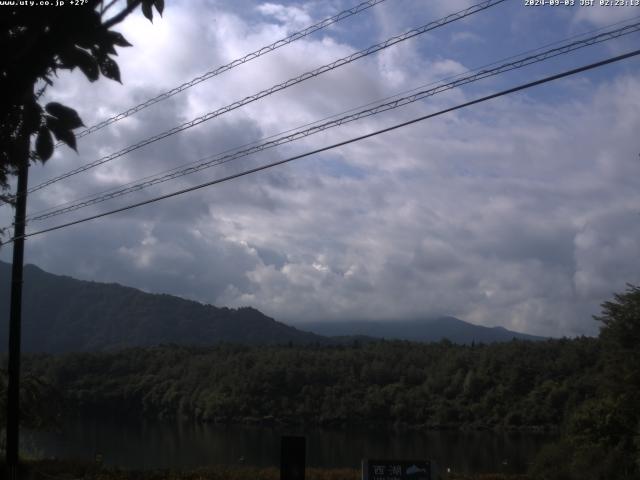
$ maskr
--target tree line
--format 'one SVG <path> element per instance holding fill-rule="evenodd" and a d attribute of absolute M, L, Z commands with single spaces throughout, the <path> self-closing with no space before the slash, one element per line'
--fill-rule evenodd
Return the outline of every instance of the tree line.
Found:
<path fill-rule="evenodd" d="M 122 416 L 166 418 L 182 417 L 203 422 L 304 424 L 326 426 L 346 426 L 380 424 L 422 429 L 445 428 L 470 429 L 518 429 L 557 430 L 560 439 L 544 448 L 532 468 L 533 478 L 554 480 L 571 479 L 638 479 L 640 474 L 640 342 L 640 287 L 629 286 L 626 292 L 603 304 L 600 337 L 550 340 L 542 342 L 515 340 L 506 343 L 459 345 L 446 341 L 427 344 L 395 341 L 342 345 L 307 345 L 253 346 L 226 344 L 209 347 L 166 345 L 101 353 L 45 354 L 25 356 L 23 363 L 26 373 L 23 419 L 26 424 L 41 428 L 64 409 Z"/>
<path fill-rule="evenodd" d="M 316 425 L 394 424 L 417 428 L 518 429 L 522 428 L 553 429 L 562 424 L 568 414 L 596 393 L 601 345 L 593 338 L 539 342 L 515 341 L 500 344 L 463 346 L 446 341 L 430 344 L 390 341 L 361 345 L 357 342 L 346 346 L 259 346 L 221 345 L 207 348 L 170 345 L 148 348 L 136 348 L 110 353 L 87 353 L 30 356 L 24 359 L 25 368 L 32 376 L 44 379 L 57 390 L 70 410 L 165 418 L 183 417 L 205 422 L 232 423 L 302 423 Z"/>

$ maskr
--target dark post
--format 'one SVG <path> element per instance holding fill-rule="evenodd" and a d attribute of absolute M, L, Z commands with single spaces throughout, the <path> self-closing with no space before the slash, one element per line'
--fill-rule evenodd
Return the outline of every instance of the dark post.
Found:
<path fill-rule="evenodd" d="M 8 372 L 7 425 L 6 434 L 6 457 L 9 480 L 18 480 L 19 423 L 20 413 L 19 404 L 20 382 L 21 330 L 21 314 L 23 273 L 24 241 L 26 210 L 29 158 L 30 139 L 28 131 L 23 127 L 21 143 L 19 155 L 22 157 L 18 172 L 18 182 L 17 186 L 14 231 L 10 310 Z"/>
<path fill-rule="evenodd" d="M 283 436 L 281 440 L 281 457 L 280 480 L 305 480 L 306 454 L 306 441 L 305 437 L 295 436 Z"/>

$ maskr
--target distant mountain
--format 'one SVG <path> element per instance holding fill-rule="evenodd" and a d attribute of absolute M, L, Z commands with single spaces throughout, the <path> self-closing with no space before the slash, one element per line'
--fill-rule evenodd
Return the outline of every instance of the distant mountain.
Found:
<path fill-rule="evenodd" d="M 25 265 L 23 300 L 22 345 L 23 352 L 40 352 L 101 351 L 137 346 L 149 346 L 163 344 L 210 345 L 222 342 L 248 344 L 348 344 L 356 341 L 366 343 L 379 338 L 431 342 L 446 338 L 455 343 L 481 342 L 486 343 L 508 341 L 512 339 L 541 340 L 542 338 L 510 331 L 500 327 L 490 328 L 474 325 L 452 317 L 446 317 L 416 321 L 373 322 L 369 321 L 352 321 L 301 323 L 293 327 L 277 321 L 250 307 L 236 309 L 220 308 L 164 294 L 152 294 L 121 285 L 84 281 L 48 273 L 33 265 Z M 0 261 L 0 352 L 6 352 L 8 341 L 8 321 L 11 266 Z"/>
<path fill-rule="evenodd" d="M 328 339 L 278 322 L 253 308 L 228 309 L 211 306 L 169 295 L 151 294 L 117 284 L 96 283 L 48 273 L 33 265 L 26 265 L 24 272 L 22 346 L 23 352 L 58 352 L 107 350 L 133 346 L 147 346 L 172 343 L 198 345 L 209 345 L 220 342 L 251 344 L 286 344 L 327 343 Z M 11 265 L 0 261 L 0 352 L 7 351 Z"/>
<path fill-rule="evenodd" d="M 454 343 L 469 344 L 473 342 L 480 343 L 488 343 L 509 341 L 514 338 L 524 340 L 545 340 L 546 338 L 529 335 L 508 330 L 502 327 L 485 327 L 469 323 L 453 317 L 440 317 L 431 319 L 402 321 L 344 321 L 299 323 L 297 327 L 317 334 L 332 337 L 337 337 L 361 335 L 368 337 L 416 341 L 417 342 L 435 342 L 446 339 Z"/>

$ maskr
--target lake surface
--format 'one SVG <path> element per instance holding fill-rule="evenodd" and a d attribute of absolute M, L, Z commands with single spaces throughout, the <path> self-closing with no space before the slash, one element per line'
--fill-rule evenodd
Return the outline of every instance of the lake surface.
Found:
<path fill-rule="evenodd" d="M 437 431 L 427 432 L 352 429 L 336 430 L 275 427 L 229 426 L 209 425 L 183 421 L 162 422 L 146 420 L 135 423 L 94 418 L 79 418 L 67 422 L 59 432 L 24 432 L 24 449 L 41 457 L 71 458 L 92 461 L 97 452 L 102 453 L 106 466 L 136 469 L 192 468 L 213 465 L 279 466 L 280 435 L 304 435 L 307 439 L 307 466 L 331 468 L 345 467 L 360 468 L 361 458 L 431 459 L 441 468 L 463 473 L 501 472 L 510 473 L 523 473 L 542 446 L 554 438 L 548 435 L 524 433 L 466 432 Z"/>

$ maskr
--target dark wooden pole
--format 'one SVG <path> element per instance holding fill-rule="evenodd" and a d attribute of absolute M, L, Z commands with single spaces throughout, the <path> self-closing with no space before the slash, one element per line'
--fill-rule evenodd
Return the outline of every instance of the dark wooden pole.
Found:
<path fill-rule="evenodd" d="M 301 436 L 283 436 L 281 439 L 281 455 L 280 480 L 305 480 L 306 456 L 306 438 Z"/>
<path fill-rule="evenodd" d="M 27 128 L 23 128 L 20 149 L 17 154 L 21 156 L 18 173 L 14 230 L 10 309 L 9 340 L 8 373 L 7 421 L 6 438 L 6 457 L 9 480 L 17 480 L 19 464 L 19 428 L 20 410 L 19 406 L 20 388 L 21 323 L 24 247 L 24 240 L 29 160 L 30 138 Z"/>

